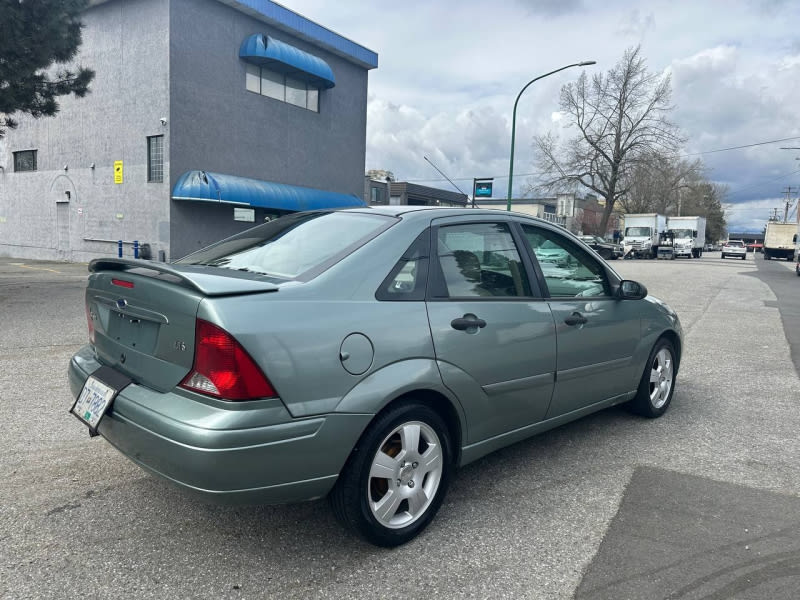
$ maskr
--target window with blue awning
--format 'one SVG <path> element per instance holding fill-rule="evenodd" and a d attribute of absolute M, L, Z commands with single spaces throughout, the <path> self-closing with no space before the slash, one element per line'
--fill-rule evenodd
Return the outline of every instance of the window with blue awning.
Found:
<path fill-rule="evenodd" d="M 239 55 L 241 59 L 247 62 L 303 80 L 321 88 L 331 88 L 335 86 L 335 80 L 333 72 L 327 62 L 320 58 L 286 43 L 262 34 L 255 34 L 246 38 L 241 44 Z"/>

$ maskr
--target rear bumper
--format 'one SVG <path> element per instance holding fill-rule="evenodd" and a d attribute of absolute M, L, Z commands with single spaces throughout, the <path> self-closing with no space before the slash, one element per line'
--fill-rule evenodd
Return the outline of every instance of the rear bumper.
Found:
<path fill-rule="evenodd" d="M 302 419 L 293 419 L 280 400 L 229 403 L 174 393 L 160 393 L 132 382 L 119 394 L 99 425 L 98 432 L 124 455 L 145 469 L 194 494 L 217 503 L 274 504 L 314 499 L 326 495 L 330 491 L 351 451 L 372 416 L 361 414 L 330 414 Z M 69 368 L 69 379 L 73 398 L 79 394 L 87 377 L 101 366 L 87 345 L 72 358 Z"/>

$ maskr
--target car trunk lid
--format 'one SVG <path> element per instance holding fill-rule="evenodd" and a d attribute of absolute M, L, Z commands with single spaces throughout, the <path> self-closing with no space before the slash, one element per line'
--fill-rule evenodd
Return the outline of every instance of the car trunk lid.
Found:
<path fill-rule="evenodd" d="M 197 310 L 202 300 L 207 297 L 276 292 L 279 286 L 252 274 L 210 267 L 188 267 L 121 259 L 98 259 L 89 264 L 90 276 L 86 294 L 87 313 L 94 329 L 94 345 L 99 359 L 140 383 L 162 392 L 172 389 L 187 375 L 193 364 Z"/>

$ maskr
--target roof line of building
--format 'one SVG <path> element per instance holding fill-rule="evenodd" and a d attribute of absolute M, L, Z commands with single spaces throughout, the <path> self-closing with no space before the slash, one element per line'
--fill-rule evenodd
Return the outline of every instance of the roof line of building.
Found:
<path fill-rule="evenodd" d="M 218 1 L 270 25 L 305 40 L 325 48 L 331 52 L 367 69 L 378 68 L 378 55 L 373 51 L 271 0 L 218 0 Z"/>
<path fill-rule="evenodd" d="M 301 39 L 322 47 L 335 54 L 366 69 L 373 69 L 378 67 L 378 55 L 373 51 L 271 0 L 216 0 L 256 19 Z M 106 3 L 112 0 L 90 0 L 90 7 Z"/>

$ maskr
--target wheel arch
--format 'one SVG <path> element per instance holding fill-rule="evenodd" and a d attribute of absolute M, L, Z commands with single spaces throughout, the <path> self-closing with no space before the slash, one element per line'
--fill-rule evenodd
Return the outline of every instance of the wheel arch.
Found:
<path fill-rule="evenodd" d="M 676 374 L 680 366 L 682 353 L 682 343 L 679 335 L 673 330 L 666 330 L 660 335 L 658 339 L 664 339 L 669 340 L 675 350 L 676 354 L 675 358 L 676 364 L 675 372 Z"/>
<path fill-rule="evenodd" d="M 453 448 L 453 458 L 456 462 L 460 457 L 461 449 L 466 432 L 466 417 L 459 401 L 444 385 L 435 361 L 426 359 L 412 359 L 392 364 L 377 371 L 361 382 L 346 395 L 336 408 L 335 412 L 371 414 L 372 416 L 359 437 L 359 443 L 367 431 L 380 416 L 400 403 L 415 401 L 430 407 L 443 419 L 448 428 Z"/>
<path fill-rule="evenodd" d="M 459 464 L 462 445 L 463 433 L 462 417 L 448 397 L 437 391 L 429 389 L 419 389 L 404 393 L 390 401 L 373 420 L 378 418 L 381 414 L 404 402 L 418 402 L 432 408 L 443 420 L 448 429 L 452 446 L 452 465 Z"/>

